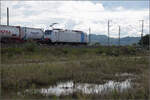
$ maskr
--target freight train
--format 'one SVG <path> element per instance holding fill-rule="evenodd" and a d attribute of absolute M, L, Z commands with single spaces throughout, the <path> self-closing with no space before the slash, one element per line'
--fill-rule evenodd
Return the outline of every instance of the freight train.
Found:
<path fill-rule="evenodd" d="M 88 42 L 88 36 L 85 32 L 77 30 L 71 30 L 61 29 L 57 29 L 45 30 L 45 31 L 39 28 L 19 27 L 21 26 L 12 26 L 0 25 L 0 36 L 1 42 L 5 43 L 9 42 L 13 43 L 14 42 L 20 42 L 24 41 L 33 40 L 37 42 L 53 44 L 87 44 Z"/>

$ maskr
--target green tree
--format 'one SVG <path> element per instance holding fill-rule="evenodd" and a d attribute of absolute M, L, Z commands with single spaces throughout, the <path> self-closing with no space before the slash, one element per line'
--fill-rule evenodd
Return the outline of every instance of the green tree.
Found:
<path fill-rule="evenodd" d="M 144 47 L 148 48 L 150 44 L 150 34 L 146 34 L 148 35 L 143 36 L 141 40 L 140 40 L 138 44 Z"/>

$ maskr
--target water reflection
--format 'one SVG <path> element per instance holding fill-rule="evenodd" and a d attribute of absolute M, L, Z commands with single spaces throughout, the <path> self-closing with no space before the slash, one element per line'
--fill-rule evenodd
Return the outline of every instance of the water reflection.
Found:
<path fill-rule="evenodd" d="M 129 79 L 122 82 L 120 82 L 108 81 L 107 83 L 103 84 L 96 84 L 80 83 L 74 83 L 71 81 L 66 82 L 62 83 L 64 82 L 59 83 L 55 86 L 51 86 L 48 88 L 43 88 L 39 90 L 39 92 L 45 95 L 54 95 L 58 96 L 63 95 L 68 95 L 73 93 L 74 92 L 81 92 L 87 94 L 101 93 L 105 93 L 112 90 L 116 89 L 121 92 L 122 91 L 125 89 L 130 88 L 131 86 L 131 82 Z"/>

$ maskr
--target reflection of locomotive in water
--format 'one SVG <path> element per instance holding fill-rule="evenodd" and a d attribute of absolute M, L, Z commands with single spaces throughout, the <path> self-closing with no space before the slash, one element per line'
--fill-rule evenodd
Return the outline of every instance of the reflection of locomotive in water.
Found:
<path fill-rule="evenodd" d="M 1 42 L 7 43 L 8 42 L 19 42 L 29 40 L 34 40 L 39 42 L 55 44 L 57 43 L 58 44 L 87 44 L 88 42 L 88 35 L 84 32 L 76 30 L 69 30 L 59 29 L 45 30 L 45 33 L 42 29 L 36 28 L 23 27 L 17 26 L 12 26 L 0 25 L 0 34 Z"/>

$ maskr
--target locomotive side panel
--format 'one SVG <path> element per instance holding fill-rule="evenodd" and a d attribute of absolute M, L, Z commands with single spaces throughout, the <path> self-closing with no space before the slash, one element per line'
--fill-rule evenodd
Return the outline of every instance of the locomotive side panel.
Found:
<path fill-rule="evenodd" d="M 84 34 L 84 38 L 83 43 L 88 43 L 88 35 L 86 33 L 82 33 Z"/>
<path fill-rule="evenodd" d="M 65 42 L 78 43 L 80 42 L 80 34 L 79 34 L 75 32 L 67 31 L 63 31 L 65 32 L 59 32 L 59 37 L 58 38 L 59 42 Z"/>
<path fill-rule="evenodd" d="M 60 41 L 58 39 L 58 33 L 59 35 L 58 31 L 53 31 L 52 29 L 52 32 L 50 36 L 51 41 L 54 42 Z"/>

